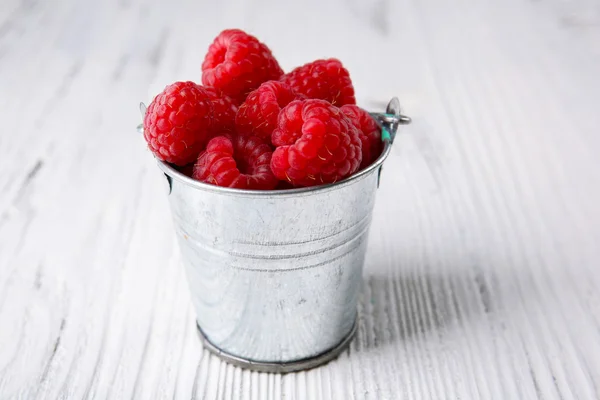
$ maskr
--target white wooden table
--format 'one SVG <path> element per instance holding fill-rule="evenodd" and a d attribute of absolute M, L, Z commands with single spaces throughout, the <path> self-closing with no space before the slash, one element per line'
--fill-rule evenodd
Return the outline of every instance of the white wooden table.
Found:
<path fill-rule="evenodd" d="M 600 394 L 600 10 L 595 0 L 460 0 L 456 2 L 437 0 L 302 1 L 182 2 L 176 6 L 156 0 L 57 1 L 0 0 L 0 399 L 244 398 L 249 399 L 598 399 Z M 202 349 L 194 330 L 194 317 L 173 232 L 161 175 L 135 127 L 141 119 L 136 107 L 174 80 L 199 80 L 201 60 L 211 39 L 226 26 L 247 29 L 269 44 L 285 69 L 325 56 L 340 57 L 351 72 L 360 104 L 378 110 L 395 94 L 415 123 L 402 131 L 386 164 L 372 226 L 360 311 L 360 329 L 350 349 L 330 365 L 307 372 L 282 376 L 247 372 L 225 364 Z"/>

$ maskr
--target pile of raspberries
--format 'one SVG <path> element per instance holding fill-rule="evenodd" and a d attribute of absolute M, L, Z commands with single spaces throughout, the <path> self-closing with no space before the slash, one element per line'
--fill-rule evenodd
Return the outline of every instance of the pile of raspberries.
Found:
<path fill-rule="evenodd" d="M 282 189 L 320 185 L 339 181 L 366 167 L 379 157 L 382 150 L 381 131 L 374 119 L 364 110 L 355 105 L 354 89 L 348 72 L 338 59 L 318 60 L 299 67 L 285 74 L 267 46 L 254 37 L 238 29 L 222 31 L 210 46 L 202 65 L 202 86 L 190 81 L 171 84 L 151 102 L 143 119 L 144 135 L 150 149 L 158 159 L 176 165 L 180 171 L 199 181 L 224 187 L 259 190 Z"/>

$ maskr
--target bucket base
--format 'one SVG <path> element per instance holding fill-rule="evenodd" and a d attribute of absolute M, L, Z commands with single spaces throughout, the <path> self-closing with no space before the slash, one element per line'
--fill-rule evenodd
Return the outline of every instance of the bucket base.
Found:
<path fill-rule="evenodd" d="M 204 348 L 224 361 L 238 367 L 260 372 L 275 373 L 281 373 L 281 374 L 311 369 L 324 364 L 338 357 L 349 345 L 357 330 L 358 322 L 358 318 L 356 318 L 351 330 L 337 346 L 325 352 L 312 357 L 296 361 L 286 362 L 264 362 L 254 361 L 230 354 L 220 349 L 209 340 L 201 329 L 196 323 L 198 335 L 203 344 Z"/>

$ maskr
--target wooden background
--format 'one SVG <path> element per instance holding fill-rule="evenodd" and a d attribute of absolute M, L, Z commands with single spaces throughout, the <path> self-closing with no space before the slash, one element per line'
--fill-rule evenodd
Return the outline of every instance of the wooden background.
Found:
<path fill-rule="evenodd" d="M 168 399 L 212 398 L 239 399 L 599 399 L 600 393 L 600 8 L 596 0 L 423 0 L 197 1 L 119 0 L 85 1 L 0 0 L 0 399 Z M 338 361 L 308 372 L 282 376 L 246 372 L 223 363 L 203 350 L 194 332 L 194 316 L 174 237 L 161 175 L 135 126 L 140 122 L 138 106 L 174 80 L 199 80 L 201 62 L 212 37 L 226 27 L 243 27 L 267 42 L 285 69 L 328 55 L 341 58 L 351 72 L 360 104 L 373 110 L 381 109 L 391 96 L 397 95 L 415 123 L 401 131 L 383 175 L 372 227 L 360 309 L 360 326 L 357 338 Z"/>

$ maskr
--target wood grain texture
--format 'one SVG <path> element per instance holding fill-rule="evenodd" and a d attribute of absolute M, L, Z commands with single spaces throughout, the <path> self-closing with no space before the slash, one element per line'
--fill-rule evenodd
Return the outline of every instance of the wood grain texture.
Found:
<path fill-rule="evenodd" d="M 274 0 L 168 3 L 155 0 L 59 1 L 3 0 L 0 9 L 0 337 L 0 399 L 202 399 L 599 399 L 600 393 L 600 171 L 598 161 L 600 146 L 600 10 L 595 0 L 418 1 L 406 0 L 332 1 L 312 0 L 290 4 Z M 375 110 L 396 94 L 415 123 L 401 133 L 386 164 L 373 221 L 361 299 L 359 336 L 339 359 L 322 368 L 283 376 L 247 372 L 223 363 L 203 350 L 194 332 L 194 317 L 173 233 L 161 175 L 134 127 L 141 121 L 136 107 L 174 80 L 198 80 L 205 49 L 216 33 L 227 26 L 247 29 L 269 44 L 285 69 L 319 57 L 335 56 L 343 60 L 352 74 L 360 104 Z"/>

